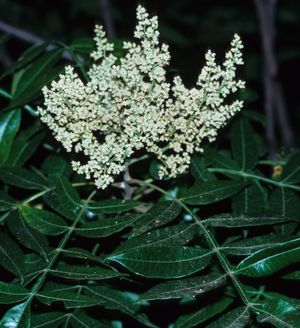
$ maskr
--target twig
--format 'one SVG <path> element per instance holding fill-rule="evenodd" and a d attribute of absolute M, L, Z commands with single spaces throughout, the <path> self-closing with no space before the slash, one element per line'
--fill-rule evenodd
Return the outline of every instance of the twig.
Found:
<path fill-rule="evenodd" d="M 46 42 L 41 38 L 31 33 L 18 28 L 6 23 L 1 20 L 0 21 L 0 30 L 4 32 L 14 36 L 26 42 L 33 44 L 38 44 Z"/>
<path fill-rule="evenodd" d="M 129 171 L 128 164 L 126 164 L 126 168 L 125 168 L 123 176 L 123 180 L 121 184 L 122 188 L 124 189 L 123 196 L 125 200 L 131 199 L 133 194 L 133 189 L 130 185 L 129 182 L 131 179 L 130 173 Z"/>
<path fill-rule="evenodd" d="M 108 37 L 111 38 L 115 37 L 116 35 L 112 17 L 111 12 L 110 4 L 109 0 L 98 0 L 98 4 L 101 11 L 105 27 L 106 32 Z"/>
<path fill-rule="evenodd" d="M 38 44 L 46 43 L 46 40 L 29 32 L 16 27 L 9 24 L 0 20 L 0 31 L 4 32 L 13 36 L 23 41 L 28 43 L 37 45 Z M 64 51 L 62 57 L 63 55 L 63 58 L 68 60 L 72 60 L 71 55 L 66 51 Z M 52 50 L 56 48 L 56 46 L 50 43 L 46 49 L 48 51 Z"/>
<path fill-rule="evenodd" d="M 282 86 L 277 79 L 275 82 L 274 80 L 275 103 L 277 107 L 278 121 L 280 129 L 281 136 L 283 140 L 283 142 L 287 145 L 292 145 L 293 143 L 293 135 L 289 120 L 288 119 L 287 112 L 284 100 Z"/>
<path fill-rule="evenodd" d="M 288 115 L 284 100 L 282 89 L 278 75 L 278 66 L 274 52 L 275 28 L 275 12 L 277 4 L 277 0 L 254 0 L 260 24 L 262 39 L 262 44 L 265 67 L 264 72 L 265 103 L 264 105 L 267 121 L 266 135 L 269 146 L 271 157 L 275 158 L 277 145 L 277 141 L 275 129 L 278 126 L 283 142 L 287 145 L 291 145 L 293 141 L 293 135 L 288 118 Z"/>

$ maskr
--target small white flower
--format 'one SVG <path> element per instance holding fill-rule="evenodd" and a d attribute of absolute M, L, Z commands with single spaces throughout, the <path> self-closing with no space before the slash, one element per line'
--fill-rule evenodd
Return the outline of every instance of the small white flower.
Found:
<path fill-rule="evenodd" d="M 229 52 L 225 56 L 225 60 L 222 66 L 216 64 L 216 55 L 209 50 L 205 56 L 206 64 L 201 71 L 196 86 L 190 89 L 185 87 L 180 77 L 176 76 L 171 84 L 166 81 L 166 73 L 170 60 L 169 48 L 166 44 L 159 45 L 158 18 L 155 16 L 151 18 L 144 8 L 139 6 L 137 10 L 138 23 L 134 33 L 137 42 L 124 42 L 123 47 L 126 55 L 119 60 L 113 55 L 113 44 L 108 41 L 102 27 L 95 26 L 95 37 L 96 49 L 90 56 L 96 61 L 88 72 L 89 82 L 85 84 L 69 65 L 57 81 L 52 82 L 50 88 L 43 88 L 45 100 L 44 107 L 39 109 L 41 120 L 46 123 L 67 151 L 72 151 L 82 154 L 84 159 L 72 162 L 73 169 L 80 174 L 85 174 L 86 178 L 94 180 L 97 187 L 104 189 L 114 181 L 114 177 L 124 170 L 126 161 L 138 151 L 143 150 L 154 154 L 162 164 L 159 174 L 161 178 L 166 176 L 175 177 L 188 169 L 192 153 L 202 151 L 201 146 L 205 138 L 211 141 L 215 140 L 218 131 L 244 104 L 239 100 L 230 104 L 226 103 L 226 97 L 244 87 L 244 81 L 236 80 L 236 67 L 243 64 L 241 50 L 243 46 L 238 35 L 234 36 Z"/>

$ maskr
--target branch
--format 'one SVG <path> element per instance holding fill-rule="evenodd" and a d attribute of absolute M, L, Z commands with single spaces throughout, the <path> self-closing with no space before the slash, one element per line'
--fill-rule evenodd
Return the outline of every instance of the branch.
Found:
<path fill-rule="evenodd" d="M 0 20 L 0 30 L 11 35 L 15 36 L 15 37 L 24 41 L 28 43 L 34 44 L 38 44 L 46 42 L 45 41 L 45 40 L 31 33 L 15 27 Z"/>
<path fill-rule="evenodd" d="M 11 35 L 25 42 L 36 45 L 37 44 L 41 44 L 47 42 L 44 39 L 31 33 L 13 26 L 4 22 L 0 19 L 0 31 Z M 67 51 L 64 51 L 62 57 L 63 55 L 63 58 L 68 60 L 72 60 L 72 59 L 70 55 Z M 48 51 L 52 50 L 57 47 L 51 44 L 45 49 Z"/>
<path fill-rule="evenodd" d="M 108 37 L 111 38 L 115 37 L 116 35 L 112 17 L 111 13 L 111 9 L 109 0 L 98 0 L 98 4 L 100 8 L 104 23 L 106 32 Z"/>
<path fill-rule="evenodd" d="M 260 24 L 264 62 L 265 66 L 264 73 L 265 102 L 264 106 L 267 119 L 266 135 L 269 146 L 271 157 L 275 157 L 277 144 L 277 140 L 275 130 L 278 125 L 283 142 L 287 145 L 292 145 L 293 135 L 289 122 L 287 109 L 284 100 L 282 89 L 278 75 L 278 66 L 274 52 L 275 28 L 275 12 L 277 4 L 277 0 L 254 0 Z"/>
<path fill-rule="evenodd" d="M 122 188 L 124 189 L 123 196 L 125 200 L 131 199 L 133 194 L 133 189 L 130 185 L 129 183 L 131 180 L 131 178 L 129 170 L 128 163 L 126 163 L 126 165 L 123 176 L 123 180 L 121 184 Z"/>
<path fill-rule="evenodd" d="M 285 144 L 290 146 L 293 145 L 293 133 L 288 117 L 286 106 L 284 100 L 283 91 L 282 86 L 278 80 L 274 81 L 274 82 L 275 104 L 277 109 L 278 121 L 279 126 L 282 139 Z"/>

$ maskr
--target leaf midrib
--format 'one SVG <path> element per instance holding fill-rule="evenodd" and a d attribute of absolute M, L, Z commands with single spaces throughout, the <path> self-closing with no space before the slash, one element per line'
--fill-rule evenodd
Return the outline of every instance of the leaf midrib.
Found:
<path fill-rule="evenodd" d="M 126 251 L 138 249 L 146 247 L 153 247 L 153 245 L 158 244 L 164 243 L 165 242 L 169 239 L 176 239 L 176 236 L 178 236 L 185 233 L 187 231 L 197 226 L 198 225 L 194 223 L 184 228 L 186 229 L 181 230 L 174 234 L 170 236 L 170 235 L 167 236 L 163 239 L 157 240 L 150 243 L 147 243 L 145 247 L 145 245 L 139 245 L 132 247 L 128 247 L 127 249 L 125 244 L 125 248 L 122 249 L 122 248 L 118 251 L 117 249 L 116 251 L 117 253 L 121 253 Z M 139 235 L 138 237 L 140 237 Z M 134 240 L 133 238 L 132 240 Z"/>
<path fill-rule="evenodd" d="M 242 272 L 248 269 L 254 269 L 253 266 L 256 266 L 265 261 L 268 261 L 286 254 L 287 253 L 295 252 L 296 251 L 300 251 L 300 246 L 289 250 L 287 250 L 283 251 L 279 253 L 274 254 L 263 259 L 261 259 L 252 263 L 247 265 L 246 267 L 240 268 L 234 272 L 237 273 Z M 253 256 L 255 255 L 254 253 Z M 245 261 L 247 260 L 246 258 Z"/>
<path fill-rule="evenodd" d="M 202 192 L 200 192 L 196 195 L 179 198 L 179 200 L 184 201 L 189 200 L 200 197 L 201 196 L 210 196 L 212 194 L 216 194 L 214 193 L 225 191 L 225 190 L 233 188 L 238 186 L 238 184 L 236 183 L 232 183 L 232 184 L 218 188 L 219 189 L 215 189 L 208 191 L 200 193 Z"/>
<path fill-rule="evenodd" d="M 124 260 L 141 263 L 153 263 L 166 264 L 173 263 L 171 264 L 186 262 L 196 260 L 198 260 L 204 257 L 211 255 L 213 252 L 214 251 L 210 251 L 206 253 L 199 256 L 194 257 L 180 260 L 181 261 L 176 260 L 176 261 L 159 260 L 161 261 L 153 260 L 146 260 L 148 261 L 131 258 L 122 257 L 121 255 L 118 255 L 110 257 L 107 259 L 114 260 L 118 259 L 119 261 Z"/>
<path fill-rule="evenodd" d="M 19 274 L 20 277 L 23 277 L 23 274 L 22 273 L 16 264 L 10 257 L 8 253 L 6 251 L 1 245 L 0 243 L 0 247 L 2 251 L 13 265 L 16 269 Z"/>
<path fill-rule="evenodd" d="M 160 291 L 160 295 L 166 295 L 171 294 L 178 292 L 193 290 L 196 290 L 203 289 L 202 291 L 197 293 L 197 294 L 201 294 L 203 292 L 210 290 L 210 288 L 205 288 L 206 285 L 210 285 L 215 283 L 219 281 L 220 280 L 221 282 L 223 278 L 227 276 L 226 275 L 227 274 L 222 275 L 213 280 L 210 280 L 205 282 L 199 283 L 201 284 L 197 286 L 193 286 L 178 288 L 174 290 L 166 291 Z M 151 296 L 151 294 L 149 291 L 149 296 Z M 145 299 L 149 299 L 148 297 Z"/>

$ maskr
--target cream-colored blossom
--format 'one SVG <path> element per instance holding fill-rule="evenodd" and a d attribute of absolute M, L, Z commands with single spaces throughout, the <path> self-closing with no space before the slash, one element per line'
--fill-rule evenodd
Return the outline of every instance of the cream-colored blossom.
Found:
<path fill-rule="evenodd" d="M 192 153 L 202 151 L 203 139 L 215 140 L 218 130 L 238 111 L 242 108 L 243 103 L 237 100 L 231 103 L 226 102 L 226 97 L 244 87 L 244 82 L 236 79 L 236 66 L 243 64 L 241 50 L 243 46 L 239 37 L 235 35 L 222 66 L 217 65 L 214 52 L 208 51 L 206 55 L 206 63 L 199 76 L 195 87 L 190 89 L 185 87 L 180 77 L 176 76 L 171 84 L 166 80 L 166 73 L 170 60 L 168 46 L 159 43 L 158 20 L 156 16 L 151 18 L 144 8 L 139 6 L 137 10 L 138 23 L 134 33 L 137 42 L 124 42 L 125 56 L 119 60 L 113 54 L 113 44 L 108 41 L 101 26 L 96 26 L 95 33 L 96 49 L 91 55 L 95 62 L 88 72 L 89 81 L 85 84 L 73 69 L 68 66 L 58 81 L 52 82 L 51 86 L 43 89 L 45 100 L 44 107 L 39 109 L 42 121 L 46 123 L 67 151 L 73 151 L 82 155 L 80 160 L 72 162 L 74 170 L 94 180 L 97 187 L 105 188 L 112 183 L 117 175 L 124 170 L 126 161 L 142 150 L 154 154 L 162 164 L 159 174 L 162 179 L 164 176 L 175 177 L 188 169 Z"/>

